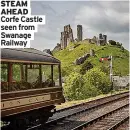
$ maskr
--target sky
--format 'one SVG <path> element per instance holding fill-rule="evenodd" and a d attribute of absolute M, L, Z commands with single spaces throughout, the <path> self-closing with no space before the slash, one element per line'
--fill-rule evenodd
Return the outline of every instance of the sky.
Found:
<path fill-rule="evenodd" d="M 51 50 L 58 44 L 56 43 L 60 43 L 60 35 L 64 28 L 64 26 L 70 24 L 73 31 L 74 38 L 77 38 L 77 24 L 81 24 L 83 28 L 83 39 L 90 38 L 94 36 L 98 37 L 99 33 L 106 34 L 108 40 L 114 40 L 119 42 L 123 44 L 123 45 L 127 50 L 129 47 L 129 5 L 128 1 L 31 1 L 31 9 L 32 15 L 45 15 L 46 17 L 46 24 L 44 25 L 39 25 L 38 28 L 38 32 L 36 32 L 34 36 L 34 40 L 31 41 L 31 47 L 41 50 L 47 49 L 51 49 Z"/>

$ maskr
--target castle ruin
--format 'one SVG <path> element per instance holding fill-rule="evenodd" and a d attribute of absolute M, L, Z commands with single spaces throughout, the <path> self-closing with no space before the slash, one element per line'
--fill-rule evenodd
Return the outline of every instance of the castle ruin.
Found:
<path fill-rule="evenodd" d="M 102 35 L 100 32 L 98 42 L 97 44 L 100 45 L 106 45 L 107 41 L 107 35 Z"/>
<path fill-rule="evenodd" d="M 77 25 L 77 37 L 74 41 L 73 32 L 73 31 L 69 23 L 68 25 L 64 26 L 64 30 L 65 31 L 61 32 L 60 43 L 58 43 L 56 47 L 55 46 L 54 50 L 63 50 L 68 46 L 70 42 L 78 42 L 83 40 L 83 39 L 83 34 L 82 25 Z M 85 41 L 89 41 L 87 42 L 91 44 L 95 44 L 101 46 L 108 44 L 107 43 L 107 35 L 103 35 L 101 32 L 98 37 L 94 36 L 93 38 L 88 38 L 84 39 Z M 70 48 L 71 51 L 73 48 Z"/>
<path fill-rule="evenodd" d="M 82 25 L 77 25 L 77 37 L 78 41 L 82 41 L 82 34 L 83 36 L 82 29 Z"/>
<path fill-rule="evenodd" d="M 100 32 L 99 37 L 94 36 L 91 40 L 91 38 L 87 38 L 83 40 L 90 42 L 89 43 L 98 45 L 102 46 L 107 44 L 107 35 L 102 35 Z"/>
<path fill-rule="evenodd" d="M 73 34 L 73 32 L 70 25 L 71 24 L 64 26 L 64 30 L 65 31 L 61 32 L 60 45 L 61 43 L 61 49 L 65 49 L 68 45 L 69 43 L 74 41 Z"/>

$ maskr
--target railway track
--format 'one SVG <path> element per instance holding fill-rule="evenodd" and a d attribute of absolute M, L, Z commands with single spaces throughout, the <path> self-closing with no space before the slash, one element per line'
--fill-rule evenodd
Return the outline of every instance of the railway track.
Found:
<path fill-rule="evenodd" d="M 82 130 L 82 129 L 86 123 L 87 122 L 92 122 L 93 120 L 95 121 L 98 117 L 98 120 L 100 116 L 105 115 L 108 113 L 110 113 L 116 110 L 117 109 L 121 109 L 119 108 L 126 106 L 124 105 L 128 105 L 128 98 L 118 101 L 107 104 L 102 106 L 103 107 L 92 109 L 91 111 L 87 111 L 77 114 L 65 119 L 60 122 L 56 123 L 58 124 L 51 127 L 52 126 L 48 126 L 45 128 L 44 129 L 48 130 L 49 127 L 49 130 Z M 90 130 L 92 129 L 87 129 Z"/>
<path fill-rule="evenodd" d="M 100 107 L 103 105 L 113 102 L 114 102 L 121 99 L 126 97 L 128 96 L 128 92 L 123 93 L 114 95 L 113 95 L 106 97 L 101 98 L 87 102 L 78 104 L 77 105 L 73 105 L 73 106 L 61 109 L 56 112 L 49 120 L 46 124 L 53 123 L 51 122 L 56 123 L 58 121 L 59 121 L 67 117 L 69 117 L 78 113 L 79 113 L 93 109 Z"/>
<path fill-rule="evenodd" d="M 115 130 L 115 128 L 119 126 L 123 121 L 129 118 L 128 115 L 129 109 L 129 105 L 127 104 L 125 105 L 124 105 L 120 107 L 108 112 L 97 117 L 89 121 L 84 123 L 85 124 L 81 124 L 81 125 L 76 127 L 73 129 L 70 130 Z"/>
<path fill-rule="evenodd" d="M 100 111 L 104 108 L 110 109 L 111 104 L 114 108 L 112 109 L 117 109 L 117 106 L 123 107 L 119 105 L 123 103 L 124 105 L 128 104 L 128 97 L 129 93 L 128 92 L 124 92 L 126 93 L 123 93 L 106 97 L 96 100 L 95 100 L 88 102 L 76 105 L 63 109 L 57 111 L 52 118 L 50 118 L 48 122 L 44 125 L 41 125 L 41 124 L 28 128 L 27 130 L 46 130 L 70 130 L 79 126 L 82 124 L 86 123 L 86 121 L 89 121 L 93 119 L 98 117 L 99 115 L 95 117 L 91 117 L 91 115 L 95 114 L 93 113 L 97 111 L 102 114 Z M 85 117 L 87 114 L 88 118 L 86 119 Z M 109 112 L 108 110 L 107 112 Z"/>
<path fill-rule="evenodd" d="M 123 120 L 121 121 L 123 122 L 118 122 L 120 123 L 116 126 L 115 130 L 129 130 L 130 129 L 129 124 L 129 117 Z"/>

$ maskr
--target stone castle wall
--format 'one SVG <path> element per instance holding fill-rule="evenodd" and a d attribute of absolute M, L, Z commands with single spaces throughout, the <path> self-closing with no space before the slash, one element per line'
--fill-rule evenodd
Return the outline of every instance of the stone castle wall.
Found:
<path fill-rule="evenodd" d="M 98 45 L 106 45 L 107 43 L 107 35 L 102 35 L 101 33 L 99 34 Z"/>
<path fill-rule="evenodd" d="M 83 36 L 82 31 L 82 25 L 77 25 L 77 37 L 78 41 L 82 41 L 83 37 L 82 39 Z"/>
<path fill-rule="evenodd" d="M 61 32 L 60 45 L 61 43 L 61 49 L 65 49 L 68 45 L 69 43 L 74 41 L 73 34 L 73 32 L 70 25 L 66 25 L 65 27 L 64 25 L 64 30 L 65 31 Z"/>

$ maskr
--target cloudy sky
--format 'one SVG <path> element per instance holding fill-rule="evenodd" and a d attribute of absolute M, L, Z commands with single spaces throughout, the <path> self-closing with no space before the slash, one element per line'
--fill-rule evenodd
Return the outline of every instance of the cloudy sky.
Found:
<path fill-rule="evenodd" d="M 128 49 L 129 43 L 129 3 L 126 1 L 114 1 L 116 2 L 110 1 L 82 1 L 84 2 L 78 1 L 71 1 L 73 2 L 67 1 L 32 1 L 31 4 L 32 14 L 35 15 L 46 15 L 46 24 L 38 27 L 38 31 L 39 32 L 35 33 L 35 37 L 33 41 L 31 41 L 31 47 L 33 47 L 41 50 L 46 49 L 53 49 L 56 45 L 56 44 L 60 42 L 60 32 L 64 30 L 63 29 L 64 25 L 70 24 L 73 30 L 74 36 L 75 39 L 77 37 L 76 32 L 77 34 L 76 30 L 77 24 L 81 24 L 83 27 L 83 38 L 91 38 L 94 36 L 98 36 L 99 33 L 105 34 L 108 36 L 108 40 L 112 39 L 118 41 L 122 43 L 124 47 Z"/>

